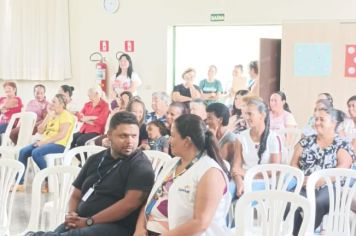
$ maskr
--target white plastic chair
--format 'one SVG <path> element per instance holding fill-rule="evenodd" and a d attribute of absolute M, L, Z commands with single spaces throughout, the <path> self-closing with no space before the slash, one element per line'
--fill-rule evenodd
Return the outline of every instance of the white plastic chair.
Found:
<path fill-rule="evenodd" d="M 165 163 L 172 159 L 171 156 L 166 153 L 160 151 L 152 150 L 145 150 L 144 153 L 148 158 L 152 164 L 153 169 L 156 177 L 163 167 Z"/>
<path fill-rule="evenodd" d="M 316 184 L 320 179 L 324 180 L 328 188 L 329 198 L 329 212 L 326 218 L 326 223 L 324 229 L 325 231 L 324 236 L 354 236 L 351 232 L 350 224 L 351 202 L 356 190 L 356 173 L 354 170 L 341 168 L 332 168 L 330 169 L 326 169 L 314 172 L 309 176 L 307 184 L 307 195 L 310 202 L 311 203 L 312 217 L 315 218 L 315 213 L 317 210 L 315 206 L 315 194 Z"/>
<path fill-rule="evenodd" d="M 236 202 L 235 217 L 237 223 L 236 232 L 236 236 L 280 236 L 291 235 L 284 231 L 286 229 L 291 225 L 293 225 L 295 212 L 299 207 L 302 208 L 303 214 L 303 220 L 299 234 L 299 236 L 303 236 L 308 235 L 309 221 L 311 221 L 310 202 L 305 198 L 298 194 L 279 190 L 265 190 L 267 191 L 251 192 L 246 193 Z M 257 225 L 254 225 L 254 209 L 256 212 L 257 216 L 260 220 Z M 288 203 L 290 208 L 288 214 L 284 221 L 284 215 L 286 211 Z"/>
<path fill-rule="evenodd" d="M 259 181 L 263 183 L 265 187 L 265 190 L 276 190 L 287 191 L 289 185 L 295 183 L 295 188 L 292 192 L 299 193 L 302 187 L 304 179 L 304 173 L 299 169 L 288 165 L 278 164 L 264 164 L 260 165 L 257 165 L 249 169 L 246 173 L 244 179 L 244 192 L 252 192 L 253 181 Z"/>
<path fill-rule="evenodd" d="M 0 147 L 0 151 L 4 151 L 5 155 L 4 156 L 5 158 L 18 159 L 19 150 L 23 147 L 30 144 L 33 131 L 35 124 L 36 124 L 37 114 L 33 112 L 21 112 L 13 114 L 10 120 L 6 130 L 2 138 L 1 146 Z M 10 138 L 10 134 L 12 130 L 14 125 L 17 120 L 18 120 L 17 126 L 19 127 L 18 139 L 16 145 L 14 145 Z"/>
<path fill-rule="evenodd" d="M 275 190 L 288 191 L 289 185 L 296 185 L 292 192 L 299 193 L 302 187 L 304 179 L 304 174 L 300 169 L 286 165 L 280 164 L 260 164 L 262 165 L 257 165 L 249 169 L 246 173 L 244 179 L 244 193 L 253 192 L 253 183 L 258 182 L 264 185 L 264 190 Z M 228 226 L 231 227 L 233 221 L 234 211 L 234 204 L 232 204 L 228 214 Z M 292 229 L 290 227 L 290 232 Z"/>
<path fill-rule="evenodd" d="M 288 128 L 287 128 L 277 132 L 278 136 L 279 136 L 282 146 L 282 162 L 283 164 L 287 164 L 289 165 L 293 154 L 295 146 L 301 138 L 302 134 L 302 130 L 300 128 L 296 127 L 290 127 Z"/>
<path fill-rule="evenodd" d="M 16 188 L 23 174 L 24 170 L 24 165 L 16 160 L 6 159 L 0 159 L 0 235 L 9 235 L 9 231 L 11 218 L 13 201 L 14 201 L 15 191 L 10 192 L 11 187 Z"/>
<path fill-rule="evenodd" d="M 88 158 L 90 155 L 95 154 L 102 151 L 108 149 L 106 148 L 101 146 L 91 145 L 85 145 L 87 146 L 82 146 L 76 147 L 68 151 L 65 155 L 63 161 L 63 165 L 70 165 L 72 162 L 73 158 L 77 155 L 79 155 L 81 160 L 81 164 L 82 166 L 84 165 L 86 161 L 85 154 L 86 154 Z"/>
<path fill-rule="evenodd" d="M 33 231 L 44 230 L 45 220 L 45 216 L 47 212 L 49 219 L 49 225 L 48 230 L 52 230 L 60 224 L 64 222 L 67 206 L 70 196 L 72 188 L 72 183 L 78 174 L 81 168 L 74 166 L 56 166 L 54 167 L 46 168 L 37 172 L 34 178 L 32 185 L 31 206 L 31 210 L 29 223 L 26 231 Z M 52 201 L 46 202 L 42 208 L 41 206 L 41 188 L 42 184 L 47 177 L 52 177 L 55 186 L 52 197 Z"/>
<path fill-rule="evenodd" d="M 356 213 L 352 211 L 351 210 L 351 215 L 350 219 L 351 223 L 351 235 L 356 235 Z"/>

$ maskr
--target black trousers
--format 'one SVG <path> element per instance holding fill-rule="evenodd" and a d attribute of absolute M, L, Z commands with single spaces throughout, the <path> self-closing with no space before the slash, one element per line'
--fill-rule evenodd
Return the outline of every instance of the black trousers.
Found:
<path fill-rule="evenodd" d="M 318 228 L 320 225 L 324 216 L 329 213 L 329 198 L 328 187 L 324 187 L 318 190 L 315 190 L 316 208 L 314 229 Z M 302 221 L 301 210 L 299 210 L 301 209 L 297 210 L 295 214 L 294 223 L 293 236 L 298 236 L 298 235 Z M 306 189 L 304 188 L 303 187 L 300 194 L 305 197 L 306 197 Z"/>
<path fill-rule="evenodd" d="M 84 227 L 84 228 L 68 230 L 66 229 L 65 228 L 64 224 L 60 225 L 54 232 L 35 232 L 37 233 L 31 232 L 28 233 L 24 236 L 97 236 L 101 235 L 108 236 L 132 236 L 134 232 L 133 232 L 128 229 L 117 224 L 111 223 L 113 224 L 95 224 L 89 227 Z"/>
<path fill-rule="evenodd" d="M 82 133 L 78 132 L 74 134 L 73 135 L 73 140 L 71 144 L 71 149 L 75 147 L 82 146 L 84 146 L 87 141 L 99 135 L 98 133 Z"/>

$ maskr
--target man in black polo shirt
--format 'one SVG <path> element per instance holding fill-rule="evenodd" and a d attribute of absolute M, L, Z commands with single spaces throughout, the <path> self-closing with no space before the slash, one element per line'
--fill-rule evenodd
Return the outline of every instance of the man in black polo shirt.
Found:
<path fill-rule="evenodd" d="M 111 148 L 94 155 L 89 158 L 83 167 L 73 184 L 74 190 L 69 201 L 68 212 L 64 223 L 58 227 L 55 231 L 46 233 L 42 232 L 25 234 L 29 235 L 86 236 L 96 236 L 100 235 L 107 236 L 124 236 L 133 234 L 138 215 L 141 207 L 146 200 L 154 182 L 154 173 L 150 162 L 138 148 L 139 125 L 135 116 L 128 112 L 118 112 L 111 119 L 108 133 L 108 137 L 111 143 Z"/>

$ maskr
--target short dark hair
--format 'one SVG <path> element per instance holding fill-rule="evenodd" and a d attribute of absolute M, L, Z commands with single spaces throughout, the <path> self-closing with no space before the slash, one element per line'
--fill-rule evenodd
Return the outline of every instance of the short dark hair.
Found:
<path fill-rule="evenodd" d="M 256 61 L 251 61 L 249 65 L 249 69 L 252 70 L 253 70 L 257 75 L 259 71 L 258 66 L 258 62 Z"/>
<path fill-rule="evenodd" d="M 72 97 L 74 89 L 74 87 L 72 86 L 66 85 L 62 85 L 61 88 L 63 91 L 69 94 L 69 97 Z"/>
<path fill-rule="evenodd" d="M 222 118 L 222 124 L 223 126 L 227 126 L 229 121 L 230 115 L 229 110 L 227 106 L 221 103 L 213 103 L 207 106 L 209 107 L 206 108 L 206 112 L 213 112 L 214 114 L 217 118 Z"/>
<path fill-rule="evenodd" d="M 43 92 L 46 92 L 46 87 L 42 84 L 36 84 L 34 87 L 34 93 L 36 89 L 37 88 L 41 88 L 45 91 Z"/>
<path fill-rule="evenodd" d="M 123 111 L 121 112 L 115 113 L 112 117 L 110 121 L 109 128 L 111 130 L 115 129 L 118 125 L 123 124 L 133 124 L 139 126 L 139 124 L 136 117 L 133 113 L 125 111 Z"/>
<path fill-rule="evenodd" d="M 347 102 L 347 106 L 350 102 L 355 101 L 356 101 L 356 95 L 355 95 L 351 97 L 350 97 Z"/>
<path fill-rule="evenodd" d="M 160 134 L 163 136 L 168 135 L 169 133 L 169 131 L 165 124 L 162 121 L 158 120 L 154 120 L 150 122 L 147 125 L 147 126 L 152 125 L 157 126 L 159 129 Z"/>

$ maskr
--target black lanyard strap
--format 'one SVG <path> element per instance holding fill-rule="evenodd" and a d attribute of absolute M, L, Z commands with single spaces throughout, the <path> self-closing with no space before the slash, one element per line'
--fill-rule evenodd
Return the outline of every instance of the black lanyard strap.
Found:
<path fill-rule="evenodd" d="M 115 163 L 112 167 L 105 172 L 104 175 L 101 175 L 100 173 L 100 169 L 105 158 L 105 154 L 104 156 L 102 156 L 101 160 L 97 168 L 97 173 L 99 177 L 99 178 L 93 185 L 94 190 L 96 187 L 102 183 L 103 179 L 109 175 L 122 161 L 122 159 L 121 159 Z"/>

